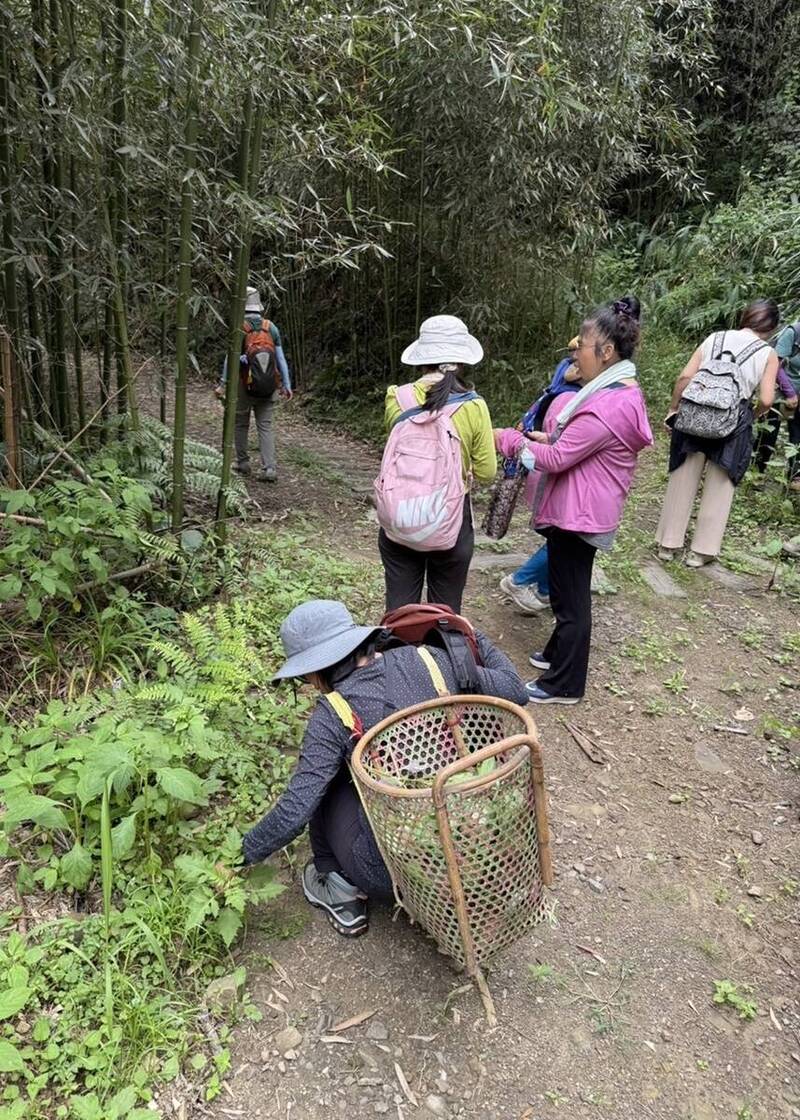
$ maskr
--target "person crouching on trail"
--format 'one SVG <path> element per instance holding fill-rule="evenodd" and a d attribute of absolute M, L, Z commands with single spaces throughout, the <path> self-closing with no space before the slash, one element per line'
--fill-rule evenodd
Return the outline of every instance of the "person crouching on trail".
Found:
<path fill-rule="evenodd" d="M 273 680 L 300 678 L 315 686 L 322 695 L 309 719 L 296 768 L 283 795 L 261 821 L 242 838 L 245 863 L 258 863 L 290 843 L 308 824 L 313 858 L 303 869 L 302 887 L 309 904 L 324 910 L 333 928 L 343 936 L 355 937 L 367 932 L 367 898 L 392 896 L 392 883 L 347 768 L 359 735 L 402 708 L 437 697 L 434 675 L 454 694 L 465 690 L 447 650 L 430 646 L 431 660 L 412 644 L 378 651 L 381 627 L 356 625 L 345 605 L 337 601 L 313 600 L 296 607 L 285 620 L 279 633 L 287 658 Z M 523 683 L 508 658 L 483 635 L 477 634 L 480 665 L 472 665 L 474 688 L 468 689 L 524 705 L 528 698 Z M 345 722 L 347 711 L 356 721 Z"/>
<path fill-rule="evenodd" d="M 243 329 L 244 333 L 240 361 L 240 383 L 237 399 L 235 430 L 236 462 L 233 469 L 244 476 L 249 474 L 248 436 L 251 410 L 254 414 L 258 435 L 262 469 L 258 476 L 260 481 L 277 482 L 277 466 L 273 419 L 276 393 L 288 401 L 293 395 L 288 365 L 282 346 L 280 333 L 276 325 L 263 317 L 263 305 L 257 290 L 248 286 Z M 224 398 L 227 378 L 227 355 L 216 391 L 217 397 Z"/>

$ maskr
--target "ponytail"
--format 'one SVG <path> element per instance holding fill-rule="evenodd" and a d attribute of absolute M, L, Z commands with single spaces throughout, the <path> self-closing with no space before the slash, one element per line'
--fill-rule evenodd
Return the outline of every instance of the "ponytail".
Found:
<path fill-rule="evenodd" d="M 438 411 L 447 404 L 451 394 L 466 391 L 468 387 L 462 382 L 463 370 L 463 365 L 454 363 L 443 363 L 439 365 L 427 367 L 429 372 L 439 372 L 444 376 L 429 387 L 426 396 L 422 409 L 433 412 Z"/>

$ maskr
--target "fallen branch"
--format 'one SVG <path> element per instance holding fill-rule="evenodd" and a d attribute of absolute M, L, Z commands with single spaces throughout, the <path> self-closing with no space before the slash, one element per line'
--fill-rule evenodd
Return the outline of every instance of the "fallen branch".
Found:
<path fill-rule="evenodd" d="M 590 737 L 583 732 L 576 726 L 563 721 L 565 727 L 585 755 L 595 764 L 602 765 L 606 763 L 606 758 L 600 746 Z"/>
<path fill-rule="evenodd" d="M 161 558 L 126 570 L 111 574 L 104 579 L 98 579 L 77 585 L 74 590 L 75 594 L 82 593 L 104 584 L 124 581 L 149 572 L 164 562 Z M 12 613 L 24 607 L 24 601 L 20 599 L 12 599 L 0 605 L 0 614 Z"/>
<path fill-rule="evenodd" d="M 714 725 L 712 729 L 716 732 L 736 734 L 746 736 L 750 734 L 748 730 L 744 728 L 721 725 Z"/>
<path fill-rule="evenodd" d="M 24 524 L 33 525 L 39 527 L 46 527 L 46 522 L 42 519 L 22 515 L 0 512 L 0 519 L 13 521 Z"/>

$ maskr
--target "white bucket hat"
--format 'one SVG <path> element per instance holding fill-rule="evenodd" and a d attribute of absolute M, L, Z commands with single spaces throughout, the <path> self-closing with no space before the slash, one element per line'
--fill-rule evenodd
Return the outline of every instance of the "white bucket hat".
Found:
<path fill-rule="evenodd" d="M 263 305 L 257 288 L 247 286 L 245 313 L 250 312 L 263 312 Z"/>
<path fill-rule="evenodd" d="M 468 365 L 478 364 L 483 356 L 483 348 L 476 338 L 470 335 L 465 324 L 459 318 L 449 315 L 439 315 L 427 319 L 421 324 L 419 337 L 405 349 L 401 357 L 402 363 L 413 366 L 430 365 L 434 366 L 444 363 L 462 363 Z"/>

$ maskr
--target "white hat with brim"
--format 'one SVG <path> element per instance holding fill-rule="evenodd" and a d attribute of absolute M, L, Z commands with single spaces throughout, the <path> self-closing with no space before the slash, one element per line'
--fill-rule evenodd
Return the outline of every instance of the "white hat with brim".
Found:
<path fill-rule="evenodd" d="M 469 333 L 466 326 L 459 318 L 449 315 L 438 315 L 425 320 L 421 325 L 418 338 L 405 349 L 401 357 L 402 363 L 413 366 L 438 365 L 445 363 L 458 363 L 475 366 L 483 357 L 483 348 L 477 339 Z"/>
<path fill-rule="evenodd" d="M 273 681 L 299 677 L 331 667 L 352 653 L 382 628 L 356 625 L 343 603 L 336 601 L 312 600 L 294 608 L 283 622 L 280 633 L 287 659 L 273 677 Z"/>
<path fill-rule="evenodd" d="M 245 312 L 263 312 L 263 305 L 258 290 L 248 286 L 246 296 Z"/>

